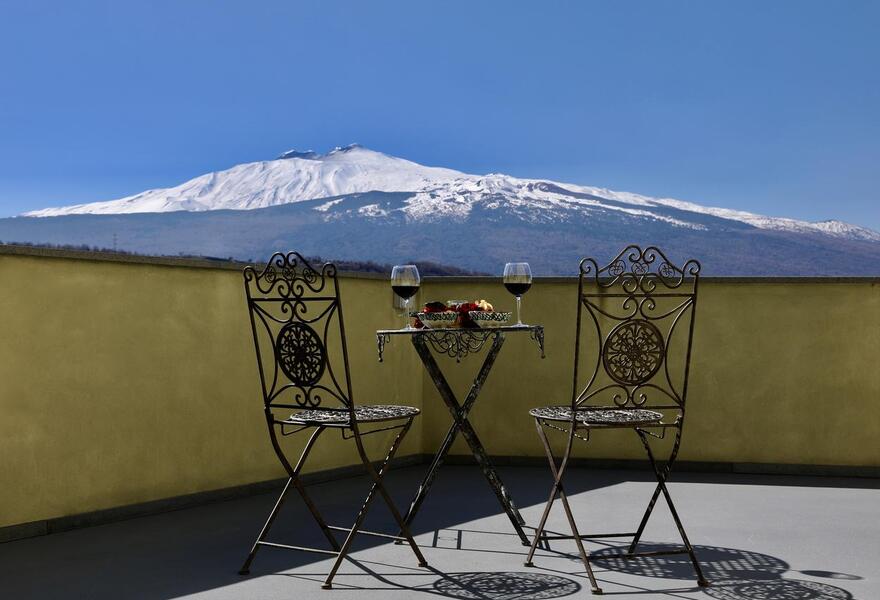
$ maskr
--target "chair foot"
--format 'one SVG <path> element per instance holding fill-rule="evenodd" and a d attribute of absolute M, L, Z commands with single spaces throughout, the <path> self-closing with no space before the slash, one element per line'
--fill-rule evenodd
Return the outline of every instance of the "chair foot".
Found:
<path fill-rule="evenodd" d="M 603 594 L 603 590 L 601 588 L 597 587 L 593 588 L 592 588 L 591 592 L 595 595 L 601 595 Z"/>
<path fill-rule="evenodd" d="M 532 561 L 526 561 L 525 563 L 524 561 L 524 566 L 527 567 L 534 567 L 534 565 Z"/>
<path fill-rule="evenodd" d="M 697 583 L 699 587 L 709 587 L 710 583 L 705 579 L 699 579 Z"/>
<path fill-rule="evenodd" d="M 242 569 L 237 573 L 240 575 L 245 576 L 250 574 L 250 570 L 248 569 Z"/>
<path fill-rule="evenodd" d="M 428 567 L 428 565 L 427 561 L 422 561 L 418 563 L 419 568 L 420 567 Z"/>
<path fill-rule="evenodd" d="M 320 587 L 323 589 L 328 590 L 332 589 L 332 584 L 330 583 L 325 583 Z"/>

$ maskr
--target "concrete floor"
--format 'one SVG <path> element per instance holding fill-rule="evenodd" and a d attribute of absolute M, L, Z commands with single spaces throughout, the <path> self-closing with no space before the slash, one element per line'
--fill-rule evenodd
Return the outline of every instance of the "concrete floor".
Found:
<path fill-rule="evenodd" d="M 311 598 L 402 599 L 428 595 L 465 599 L 539 599 L 589 595 L 589 584 L 571 541 L 554 542 L 536 555 L 534 569 L 522 566 L 527 549 L 521 546 L 476 467 L 444 466 L 415 524 L 416 537 L 431 567 L 419 568 L 409 548 L 366 537 L 359 538 L 351 562 L 344 563 L 331 592 L 319 588 L 333 558 L 263 547 L 248 578 L 236 573 L 275 496 L 264 495 L 0 545 L 0 599 L 90 598 L 306 599 Z M 627 561 L 597 561 L 594 568 L 606 595 L 642 599 L 795 600 L 880 599 L 880 482 L 873 480 L 683 473 L 668 485 L 712 587 L 697 588 L 687 557 L 676 556 Z M 581 531 L 632 531 L 654 486 L 646 472 L 571 469 L 566 484 Z M 529 524 L 537 522 L 551 481 L 546 469 L 517 467 L 499 470 Z M 313 497 L 332 524 L 349 525 L 368 485 L 365 479 L 350 479 L 313 486 Z M 326 543 L 298 500 L 292 496 L 268 539 L 285 543 L 322 546 Z M 662 499 L 645 533 L 645 548 L 677 539 L 677 533 Z M 424 466 L 393 471 L 387 480 L 401 507 L 414 490 Z M 383 504 L 375 502 L 367 528 L 387 531 L 392 522 Z M 551 531 L 569 533 L 558 502 L 549 522 Z M 609 544 L 591 542 L 588 546 L 599 556 Z"/>

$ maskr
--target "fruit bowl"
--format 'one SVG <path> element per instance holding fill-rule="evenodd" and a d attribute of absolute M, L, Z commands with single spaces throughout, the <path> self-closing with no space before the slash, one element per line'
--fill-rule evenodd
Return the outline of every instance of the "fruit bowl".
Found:
<path fill-rule="evenodd" d="M 510 319 L 512 312 L 481 311 L 469 311 L 468 315 L 475 325 L 481 328 L 489 328 L 502 326 Z"/>
<path fill-rule="evenodd" d="M 447 328 L 451 327 L 455 322 L 458 315 L 455 311 L 444 311 L 442 312 L 420 312 L 415 315 L 425 327 L 434 329 Z"/>

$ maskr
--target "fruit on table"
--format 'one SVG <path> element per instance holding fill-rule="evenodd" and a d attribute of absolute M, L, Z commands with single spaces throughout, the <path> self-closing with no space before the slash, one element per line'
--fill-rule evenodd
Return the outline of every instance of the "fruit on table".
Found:
<path fill-rule="evenodd" d="M 444 312 L 449 310 L 445 303 L 441 302 L 430 302 L 425 304 L 423 312 L 427 313 Z"/>
<path fill-rule="evenodd" d="M 476 302 L 477 310 L 488 312 L 493 312 L 494 310 L 493 306 L 487 301 L 483 299 L 481 299 Z"/>
<path fill-rule="evenodd" d="M 461 314 L 465 314 L 472 310 L 477 310 L 477 304 L 472 302 L 463 302 L 465 303 L 458 304 L 456 308 L 457 312 Z"/>
<path fill-rule="evenodd" d="M 427 302 L 421 312 L 426 313 L 453 312 L 459 313 L 453 326 L 458 327 L 478 327 L 470 317 L 468 313 L 472 311 L 489 312 L 494 312 L 494 307 L 486 299 L 481 299 L 474 302 L 451 302 L 447 303 L 434 301 L 436 302 Z M 413 323 L 415 327 L 420 329 L 424 327 L 423 323 L 416 317 Z"/>

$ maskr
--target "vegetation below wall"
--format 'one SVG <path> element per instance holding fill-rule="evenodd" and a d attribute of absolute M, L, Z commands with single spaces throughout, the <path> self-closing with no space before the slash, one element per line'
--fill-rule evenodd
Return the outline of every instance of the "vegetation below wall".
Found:
<path fill-rule="evenodd" d="M 61 244 L 18 242 L 14 241 L 6 242 L 0 241 L 0 245 L 17 246 L 31 248 L 42 248 L 52 250 L 64 250 L 74 252 L 92 252 L 104 254 L 117 254 L 127 256 L 194 259 L 234 265 L 245 264 L 261 264 L 262 260 L 251 258 L 246 261 L 239 261 L 232 257 L 221 258 L 212 256 L 179 254 L 173 255 L 155 255 L 84 244 Z M 326 262 L 333 262 L 340 271 L 354 273 L 373 273 L 390 274 L 393 265 L 371 261 L 361 261 L 328 259 L 318 256 L 307 256 L 307 260 L 313 265 L 320 265 Z M 487 274 L 481 272 L 469 270 L 430 261 L 409 260 L 404 262 L 417 265 L 421 275 L 434 276 L 478 276 Z"/>

